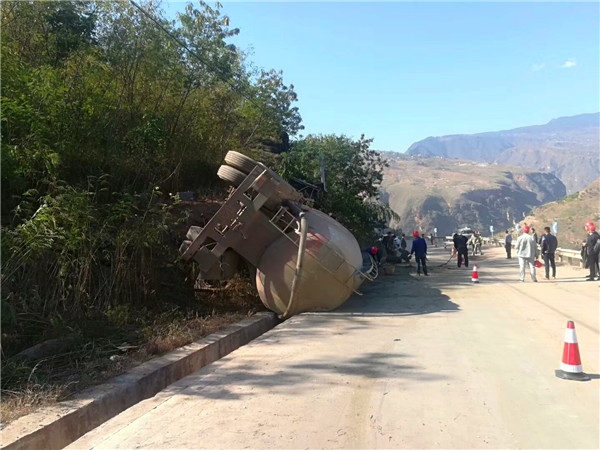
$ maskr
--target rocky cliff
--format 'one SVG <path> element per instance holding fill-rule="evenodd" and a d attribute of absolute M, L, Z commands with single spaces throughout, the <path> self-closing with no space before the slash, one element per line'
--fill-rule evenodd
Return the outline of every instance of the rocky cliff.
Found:
<path fill-rule="evenodd" d="M 495 164 L 439 158 L 431 158 L 393 153 L 384 153 L 391 166 L 385 170 L 382 186 L 382 197 L 401 218 L 400 222 L 392 225 L 407 230 L 418 230 L 428 233 L 436 226 L 439 235 L 449 234 L 461 226 L 469 226 L 488 234 L 490 225 L 494 226 L 495 231 L 512 226 L 514 221 L 519 221 L 535 207 L 562 198 L 566 195 L 565 185 L 553 174 Z"/>

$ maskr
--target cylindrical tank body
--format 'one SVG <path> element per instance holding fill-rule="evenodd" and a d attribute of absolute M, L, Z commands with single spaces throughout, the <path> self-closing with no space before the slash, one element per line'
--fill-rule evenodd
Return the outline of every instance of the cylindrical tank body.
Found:
<path fill-rule="evenodd" d="M 256 279 L 258 291 L 263 304 L 272 311 L 289 316 L 306 311 L 331 310 L 343 304 L 365 279 L 359 271 L 362 266 L 362 256 L 360 248 L 354 236 L 344 227 L 329 216 L 317 210 L 311 209 L 305 213 L 308 226 L 308 230 L 302 268 L 298 276 L 292 304 L 288 310 L 298 255 L 298 243 L 300 239 L 300 233 L 292 233 L 282 236 L 270 244 L 262 256 L 258 265 Z"/>

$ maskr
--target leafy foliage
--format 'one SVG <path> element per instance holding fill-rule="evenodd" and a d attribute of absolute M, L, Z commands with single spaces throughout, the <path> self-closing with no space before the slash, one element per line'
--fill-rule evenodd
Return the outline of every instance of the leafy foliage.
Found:
<path fill-rule="evenodd" d="M 14 313 L 2 317 L 4 330 L 8 333 L 19 331 L 22 324 L 10 319 L 32 315 L 44 318 L 59 315 L 80 318 L 94 311 L 104 311 L 119 303 L 142 305 L 155 300 L 160 291 L 160 284 L 176 256 L 166 237 L 165 231 L 170 220 L 169 209 L 160 199 L 160 192 L 156 191 L 146 194 L 129 194 L 108 191 L 108 176 L 90 182 L 90 187 L 86 192 L 60 183 L 52 194 L 44 196 L 40 207 L 28 219 L 13 229 L 2 229 L 2 262 L 3 306 Z"/>
<path fill-rule="evenodd" d="M 394 212 L 379 202 L 379 186 L 382 180 L 384 167 L 387 167 L 387 163 L 378 152 L 370 149 L 371 139 L 365 139 L 364 135 L 356 142 L 344 136 L 326 135 L 328 136 L 309 136 L 295 143 L 291 151 L 282 155 L 282 172 L 288 178 L 299 178 L 314 184 L 321 183 L 321 167 L 325 170 L 325 192 L 318 194 L 315 200 L 315 207 L 331 215 L 359 237 L 370 237 L 376 228 L 381 227 L 394 216 Z"/>
<path fill-rule="evenodd" d="M 1 2 L 2 106 L 1 117 L 2 157 L 2 316 L 5 334 L 22 336 L 21 345 L 52 332 L 56 324 L 99 313 L 106 314 L 128 304 L 132 307 L 160 305 L 187 274 L 174 264 L 177 246 L 167 228 L 178 219 L 170 213 L 171 192 L 211 188 L 217 184 L 216 170 L 227 150 L 259 148 L 265 140 L 279 141 L 282 135 L 294 136 L 301 127 L 293 87 L 285 86 L 281 72 L 265 71 L 260 76 L 250 70 L 244 55 L 226 40 L 240 32 L 220 10 L 203 2 L 188 5 L 175 22 L 165 19 L 157 1 L 141 2 L 142 10 L 127 2 Z"/>
<path fill-rule="evenodd" d="M 178 26 L 161 17 L 157 4 L 150 2 L 143 5 L 149 17 L 126 2 L 2 2 L 2 50 L 3 98 L 2 123 L 3 155 L 10 169 L 3 175 L 2 210 L 4 220 L 18 202 L 15 196 L 32 187 L 46 193 L 49 181 L 59 180 L 84 188 L 88 175 L 112 174 L 116 189 L 147 190 L 157 185 L 166 192 L 194 189 L 201 185 L 210 186 L 216 182 L 216 168 L 227 151 L 259 147 L 264 140 L 281 141 L 281 136 L 294 136 L 301 127 L 299 111 L 291 105 L 297 98 L 293 88 L 285 86 L 280 72 L 265 71 L 259 76 L 245 69 L 244 55 L 225 41 L 240 30 L 228 28 L 229 18 L 202 2 L 195 8 L 190 4 L 180 16 Z"/>

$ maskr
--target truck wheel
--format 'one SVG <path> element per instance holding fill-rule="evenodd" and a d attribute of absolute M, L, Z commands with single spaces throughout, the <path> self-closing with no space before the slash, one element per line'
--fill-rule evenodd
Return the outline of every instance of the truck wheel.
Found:
<path fill-rule="evenodd" d="M 256 166 L 260 166 L 268 171 L 271 176 L 277 181 L 282 184 L 289 185 L 286 181 L 275 172 L 271 169 L 247 156 L 235 151 L 229 151 L 226 155 L 224 160 L 226 164 L 244 173 L 249 174 Z"/>
<path fill-rule="evenodd" d="M 233 151 L 229 151 L 226 155 L 224 159 L 226 164 L 247 174 L 249 174 L 258 164 L 256 161 L 249 157 L 238 152 Z"/>
<path fill-rule="evenodd" d="M 232 167 L 225 165 L 221 165 L 217 173 L 218 177 L 227 182 L 231 185 L 235 187 L 239 186 L 245 179 L 247 175 L 240 171 Z"/>

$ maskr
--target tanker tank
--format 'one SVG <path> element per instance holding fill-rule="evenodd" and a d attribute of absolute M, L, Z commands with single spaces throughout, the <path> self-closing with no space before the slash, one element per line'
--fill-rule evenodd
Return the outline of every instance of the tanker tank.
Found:
<path fill-rule="evenodd" d="M 223 205 L 204 227 L 190 227 L 180 250 L 183 259 L 195 261 L 199 267 L 198 281 L 229 279 L 235 275 L 239 263 L 244 261 L 256 270 L 256 286 L 262 303 L 283 318 L 307 311 L 333 310 L 343 304 L 359 287 L 365 279 L 372 279 L 372 266 L 363 271 L 363 256 L 355 237 L 344 227 L 328 215 L 311 207 L 307 198 L 269 168 L 240 153 L 229 151 L 217 175 L 235 188 Z"/>

